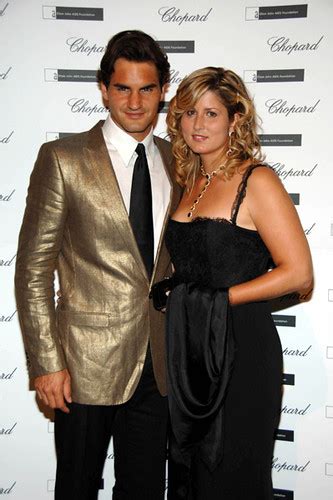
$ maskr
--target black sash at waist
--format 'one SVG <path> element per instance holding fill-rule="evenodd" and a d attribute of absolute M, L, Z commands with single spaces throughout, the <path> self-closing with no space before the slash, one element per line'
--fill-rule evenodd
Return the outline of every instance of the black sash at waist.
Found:
<path fill-rule="evenodd" d="M 201 458 L 212 471 L 223 457 L 223 404 L 231 374 L 235 347 L 232 331 L 231 316 L 227 289 L 214 289 L 200 286 L 194 283 L 182 283 L 175 287 L 169 296 L 166 315 L 168 381 L 169 389 L 169 405 L 172 429 L 186 466 L 190 466 L 192 454 L 198 452 Z"/>

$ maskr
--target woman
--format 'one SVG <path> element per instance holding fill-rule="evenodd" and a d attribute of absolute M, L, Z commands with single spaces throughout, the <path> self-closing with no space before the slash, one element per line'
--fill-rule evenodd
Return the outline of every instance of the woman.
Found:
<path fill-rule="evenodd" d="M 256 117 L 253 104 L 242 81 L 233 71 L 209 67 L 194 72 L 183 80 L 170 104 L 167 122 L 176 161 L 176 175 L 184 191 L 183 197 L 167 228 L 166 243 L 170 252 L 179 285 L 173 290 L 168 300 L 167 321 L 168 365 L 172 432 L 169 462 L 169 499 L 222 500 L 272 500 L 271 467 L 275 429 L 278 423 L 281 396 L 282 368 L 281 346 L 266 300 L 311 287 L 312 267 L 309 249 L 296 210 L 274 171 L 264 164 L 256 129 Z"/>

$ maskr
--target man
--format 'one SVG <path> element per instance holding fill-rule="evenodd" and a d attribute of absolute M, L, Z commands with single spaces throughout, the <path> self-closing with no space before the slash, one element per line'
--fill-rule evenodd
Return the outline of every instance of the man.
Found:
<path fill-rule="evenodd" d="M 38 397 L 55 411 L 55 436 L 58 461 L 55 494 L 57 500 L 91 500 L 97 497 L 110 436 L 114 440 L 115 474 L 114 499 L 157 500 L 164 498 L 167 413 L 165 377 L 163 314 L 154 310 L 149 300 L 150 286 L 170 272 L 170 261 L 162 240 L 168 215 L 176 206 L 180 194 L 172 186 L 172 165 L 170 143 L 153 136 L 153 127 L 169 76 L 169 63 L 157 44 L 151 37 L 140 31 L 126 31 L 115 35 L 109 42 L 98 73 L 103 100 L 111 112 L 105 122 L 100 122 L 89 131 L 43 145 L 31 177 L 26 210 L 20 235 L 16 274 L 16 289 L 18 309 L 31 372 Z M 55 269 L 59 273 L 60 297 L 55 311 L 53 282 Z"/>

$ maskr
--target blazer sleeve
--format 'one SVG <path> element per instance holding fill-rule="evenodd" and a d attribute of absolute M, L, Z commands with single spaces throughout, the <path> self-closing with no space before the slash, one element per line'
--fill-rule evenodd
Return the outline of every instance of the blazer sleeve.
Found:
<path fill-rule="evenodd" d="M 50 142 L 41 147 L 35 166 L 31 175 L 26 208 L 20 233 L 16 265 L 15 284 L 17 308 L 26 351 L 30 375 L 34 377 L 64 369 L 66 365 L 57 329 L 54 298 L 54 276 L 58 255 L 61 249 L 64 227 L 68 210 L 64 182 L 59 162 L 54 148 Z"/>

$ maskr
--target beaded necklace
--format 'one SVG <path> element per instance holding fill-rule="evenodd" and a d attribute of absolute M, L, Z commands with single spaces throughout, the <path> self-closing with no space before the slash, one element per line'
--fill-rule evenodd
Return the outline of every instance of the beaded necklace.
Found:
<path fill-rule="evenodd" d="M 187 215 L 188 218 L 192 218 L 193 214 L 194 210 L 195 212 L 196 207 L 206 192 L 210 184 L 212 179 L 217 176 L 218 172 L 225 170 L 225 165 L 222 165 L 210 173 L 207 173 L 204 169 L 202 165 L 200 167 L 200 174 L 207 178 L 204 186 L 198 196 L 194 201 Z"/>

